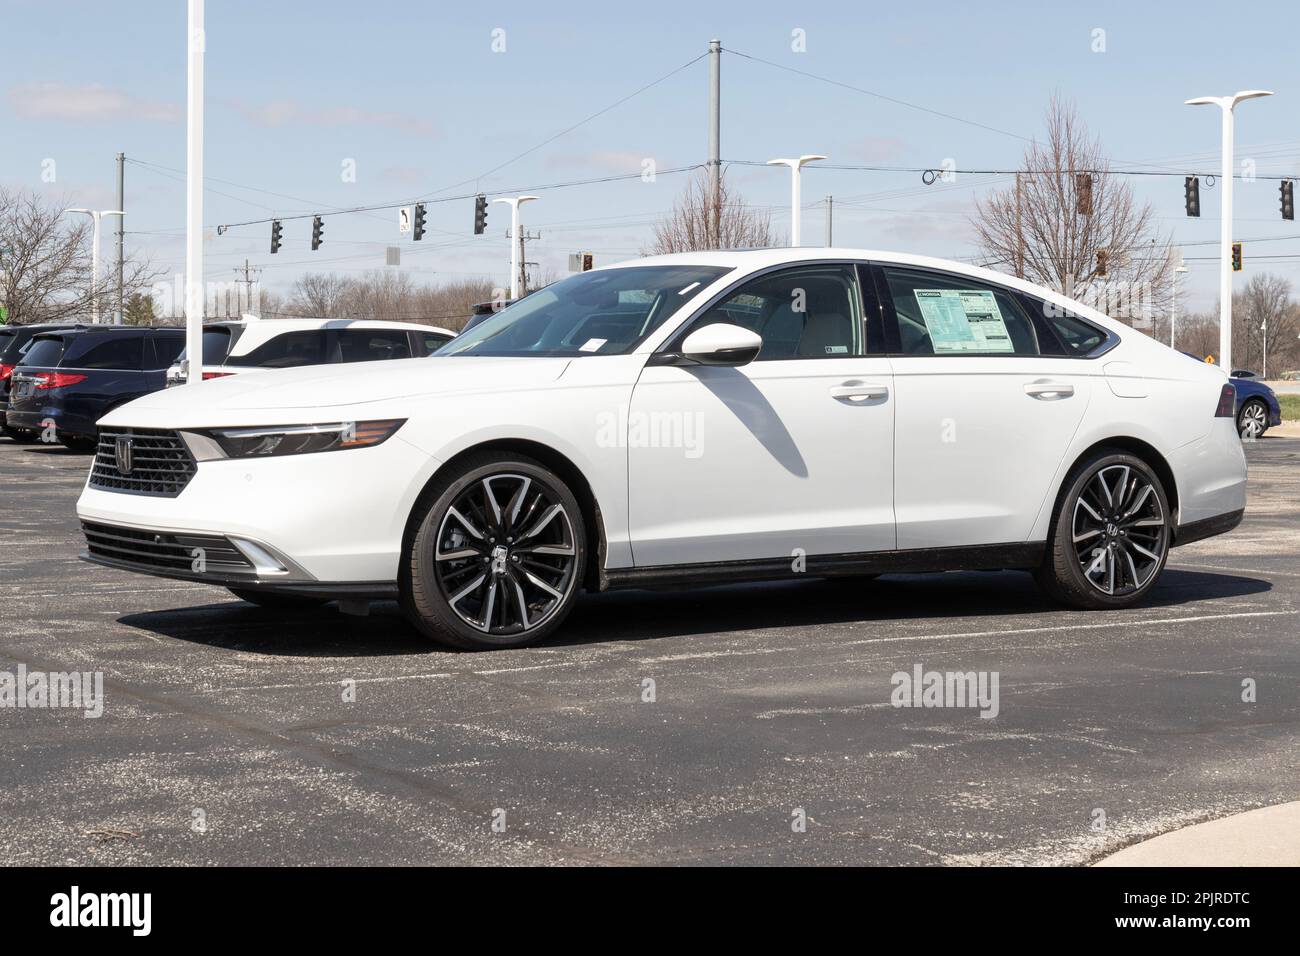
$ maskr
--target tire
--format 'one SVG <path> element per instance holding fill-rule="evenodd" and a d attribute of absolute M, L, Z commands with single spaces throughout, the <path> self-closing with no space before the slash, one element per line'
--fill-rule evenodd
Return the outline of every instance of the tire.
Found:
<path fill-rule="evenodd" d="M 1245 440 L 1257 439 L 1263 436 L 1268 427 L 1268 407 L 1258 399 L 1251 399 L 1243 404 L 1237 415 L 1237 429 L 1240 437 Z"/>
<path fill-rule="evenodd" d="M 265 609 L 280 611 L 306 611 L 318 608 L 326 602 L 319 599 L 261 590 L 254 588 L 228 588 L 229 591 L 239 599 Z"/>
<path fill-rule="evenodd" d="M 1113 609 L 1129 607 L 1139 603 L 1156 582 L 1165 565 L 1172 539 L 1168 498 L 1159 478 L 1143 460 L 1117 449 L 1101 449 L 1074 468 L 1066 480 L 1050 527 L 1044 563 L 1035 575 L 1038 582 L 1053 598 L 1072 607 L 1088 609 Z"/>
<path fill-rule="evenodd" d="M 60 443 L 70 450 L 82 454 L 92 454 L 96 452 L 97 448 L 97 441 L 94 439 L 85 438 L 78 436 L 63 435 L 59 439 Z"/>
<path fill-rule="evenodd" d="M 585 519 L 577 499 L 562 479 L 537 461 L 521 455 L 502 453 L 470 456 L 423 495 L 414 517 L 417 523 L 402 564 L 401 603 L 406 616 L 420 633 L 445 645 L 464 650 L 515 648 L 537 643 L 554 634 L 572 608 L 583 580 L 588 551 Z"/>
<path fill-rule="evenodd" d="M 35 443 L 39 437 L 39 432 L 28 429 L 19 429 L 11 428 L 6 426 L 3 430 L 3 435 L 17 443 L 24 444 L 28 444 Z"/>

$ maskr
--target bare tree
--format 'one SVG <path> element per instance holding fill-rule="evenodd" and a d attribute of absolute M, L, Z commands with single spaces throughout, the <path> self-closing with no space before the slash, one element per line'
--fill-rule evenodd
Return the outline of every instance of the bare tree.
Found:
<path fill-rule="evenodd" d="M 655 226 L 653 244 L 645 254 L 663 254 L 721 248 L 728 249 L 761 248 L 784 244 L 784 239 L 774 232 L 769 213 L 748 207 L 740 196 L 731 190 L 724 174 L 720 178 L 717 200 L 713 196 L 706 170 L 701 170 L 690 182 L 676 202 L 670 215 Z M 715 221 L 718 240 L 714 241 L 713 235 Z"/>
<path fill-rule="evenodd" d="M 20 324 L 59 319 L 86 310 L 89 304 L 87 282 L 90 273 L 89 228 L 87 222 L 70 220 L 62 215 L 62 206 L 51 205 L 32 192 L 0 189 L 0 297 L 5 301 L 11 323 Z"/>
<path fill-rule="evenodd" d="M 315 316 L 329 318 L 372 319 L 414 322 L 458 330 L 466 323 L 474 304 L 493 300 L 495 289 L 491 280 L 464 279 L 438 285 L 417 285 L 407 273 L 380 270 L 353 277 L 333 273 L 305 274 L 296 281 L 287 300 L 282 302 L 265 292 L 261 293 L 262 314 L 267 317 L 286 316 Z"/>
<path fill-rule="evenodd" d="M 1124 179 L 1108 174 L 1109 164 L 1097 139 L 1091 137 L 1073 105 L 1054 97 L 1047 110 L 1046 142 L 1028 145 L 1015 187 L 995 192 L 977 205 L 972 221 L 982 254 L 993 263 L 1031 281 L 1092 304 L 1114 316 L 1140 326 L 1167 309 L 1172 264 L 1170 241 L 1156 231 L 1152 206 L 1138 203 Z M 1090 192 L 1090 211 L 1080 212 L 1080 191 Z"/>
<path fill-rule="evenodd" d="M 11 324 L 27 324 L 85 316 L 92 311 L 90 225 L 78 216 L 75 220 L 63 215 L 64 203 L 50 203 L 34 192 L 0 190 L 0 298 L 5 302 Z M 133 256 L 127 261 L 123 278 L 124 299 L 147 292 L 161 274 L 147 259 Z M 116 282 L 101 276 L 98 293 L 101 316 L 108 316 L 116 309 Z"/>
<path fill-rule="evenodd" d="M 1297 335 L 1300 331 L 1296 305 L 1291 298 L 1292 287 L 1290 282 L 1272 273 L 1254 274 L 1243 291 L 1234 297 L 1233 313 L 1234 341 L 1244 346 L 1239 357 L 1240 366 L 1263 373 L 1265 350 L 1267 346 L 1268 366 L 1272 373 L 1295 367 L 1297 356 Z"/>

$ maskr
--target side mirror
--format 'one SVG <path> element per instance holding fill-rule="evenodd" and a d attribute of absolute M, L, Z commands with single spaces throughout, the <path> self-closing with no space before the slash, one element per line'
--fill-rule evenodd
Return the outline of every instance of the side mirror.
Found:
<path fill-rule="evenodd" d="M 762 346 L 762 339 L 757 333 L 736 325 L 721 323 L 704 326 L 688 335 L 682 346 L 683 358 L 698 364 L 714 366 L 743 366 L 753 361 L 758 355 Z"/>

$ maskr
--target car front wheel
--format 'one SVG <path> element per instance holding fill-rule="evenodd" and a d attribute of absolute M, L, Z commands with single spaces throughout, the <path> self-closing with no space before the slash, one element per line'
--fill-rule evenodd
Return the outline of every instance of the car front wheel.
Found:
<path fill-rule="evenodd" d="M 578 502 L 564 481 L 540 463 L 518 454 L 476 456 L 458 465 L 427 497 L 402 568 L 402 605 L 409 619 L 423 634 L 452 647 L 471 650 L 520 647 L 540 641 L 555 632 L 570 611 L 582 580 L 587 554 L 585 520 Z"/>
<path fill-rule="evenodd" d="M 1248 440 L 1261 438 L 1268 427 L 1268 410 L 1264 403 L 1255 398 L 1246 402 L 1239 411 L 1237 421 L 1238 432 L 1241 437 Z"/>
<path fill-rule="evenodd" d="M 1144 461 L 1118 450 L 1104 450 L 1082 463 L 1070 476 L 1049 534 L 1047 554 L 1036 578 L 1050 595 L 1071 606 L 1094 609 L 1123 608 L 1136 604 L 1153 587 L 1165 565 L 1171 541 L 1171 521 L 1167 496 L 1159 478 Z"/>

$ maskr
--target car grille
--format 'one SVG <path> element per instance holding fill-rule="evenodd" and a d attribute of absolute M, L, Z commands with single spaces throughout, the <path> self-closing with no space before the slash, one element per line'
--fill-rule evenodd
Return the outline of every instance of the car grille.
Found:
<path fill-rule="evenodd" d="M 182 438 L 176 431 L 143 428 L 125 429 L 100 428 L 98 435 L 98 444 L 89 482 L 90 486 L 98 489 L 136 494 L 175 497 L 183 491 L 196 472 L 197 466 Z M 128 474 L 123 473 L 118 459 L 117 444 L 119 437 L 131 441 L 131 466 Z"/>
<path fill-rule="evenodd" d="M 174 572 L 196 576 L 242 574 L 255 575 L 255 567 L 225 536 L 158 532 L 87 522 L 81 522 L 90 556 L 135 566 L 143 570 Z"/>

